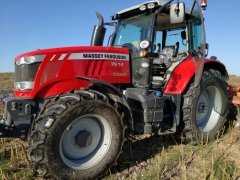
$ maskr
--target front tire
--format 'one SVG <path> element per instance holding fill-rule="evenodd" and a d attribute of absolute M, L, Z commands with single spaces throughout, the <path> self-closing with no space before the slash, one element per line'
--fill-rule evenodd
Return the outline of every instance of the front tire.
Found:
<path fill-rule="evenodd" d="M 71 94 L 63 95 L 55 102 L 49 105 L 45 109 L 37 119 L 34 129 L 30 136 L 29 143 L 29 156 L 34 165 L 36 176 L 43 178 L 56 179 L 94 179 L 103 175 L 115 162 L 121 151 L 124 139 L 124 126 L 119 112 L 103 98 L 97 98 L 98 95 L 88 91 L 83 91 L 78 94 Z"/>
<path fill-rule="evenodd" d="M 182 137 L 184 142 L 206 142 L 207 140 L 211 140 L 218 136 L 225 122 L 228 109 L 227 82 L 226 84 L 222 74 L 218 70 L 208 69 L 203 71 L 202 79 L 199 87 L 194 87 L 193 83 L 183 97 L 184 98 L 183 103 L 183 132 Z"/>

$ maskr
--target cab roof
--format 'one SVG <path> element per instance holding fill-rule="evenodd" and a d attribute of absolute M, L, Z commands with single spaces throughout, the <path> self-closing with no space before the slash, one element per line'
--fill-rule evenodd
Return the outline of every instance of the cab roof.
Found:
<path fill-rule="evenodd" d="M 140 6 L 151 3 L 157 3 L 159 7 L 160 6 L 162 6 L 167 2 L 163 0 L 154 0 L 150 1 L 147 1 L 147 2 L 136 5 L 122 10 L 116 13 L 120 15 L 121 14 L 123 14 L 132 10 L 138 9 Z"/>
<path fill-rule="evenodd" d="M 157 7 L 158 6 L 162 6 L 168 2 L 165 0 L 151 0 L 153 1 L 148 1 L 144 3 L 143 3 L 133 6 L 130 7 L 122 10 L 118 12 L 113 16 L 117 17 L 121 17 L 125 15 L 124 14 L 131 12 L 129 11 L 134 11 L 139 9 L 140 7 L 140 6 L 149 4 L 150 3 L 155 3 Z M 191 9 L 187 8 L 185 8 L 186 14 L 191 14 Z"/>

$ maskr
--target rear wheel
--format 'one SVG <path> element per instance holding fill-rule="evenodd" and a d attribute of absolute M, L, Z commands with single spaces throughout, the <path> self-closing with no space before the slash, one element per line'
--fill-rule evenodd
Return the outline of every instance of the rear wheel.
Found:
<path fill-rule="evenodd" d="M 93 179 L 102 176 L 115 162 L 121 150 L 124 139 L 124 126 L 120 114 L 107 101 L 104 101 L 96 95 L 88 91 L 84 91 L 79 94 L 70 94 L 61 96 L 58 100 L 47 107 L 45 109 L 36 121 L 34 131 L 32 132 L 29 140 L 30 158 L 34 165 L 35 169 L 36 175 L 43 178 L 70 179 L 76 178 L 79 179 Z"/>
<path fill-rule="evenodd" d="M 183 109 L 183 140 L 188 142 L 191 141 L 199 142 L 214 139 L 218 135 L 222 128 L 224 124 L 226 118 L 228 106 L 227 85 L 222 75 L 219 71 L 211 69 L 207 69 L 209 70 L 204 70 L 200 86 L 196 88 L 193 83 L 187 92 L 184 96 Z"/>

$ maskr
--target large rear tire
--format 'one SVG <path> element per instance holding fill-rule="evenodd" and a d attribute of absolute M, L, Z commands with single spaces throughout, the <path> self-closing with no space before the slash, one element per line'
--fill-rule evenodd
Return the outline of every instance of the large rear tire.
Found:
<path fill-rule="evenodd" d="M 121 116 L 117 110 L 117 108 L 109 104 L 105 97 L 99 99 L 98 95 L 88 91 L 81 91 L 80 93 L 63 95 L 57 100 L 46 107 L 44 109 L 41 114 L 37 119 L 35 124 L 34 129 L 31 133 L 29 140 L 29 156 L 34 165 L 36 176 L 41 178 L 56 179 L 94 179 L 103 175 L 115 162 L 121 151 L 124 139 L 124 127 Z"/>
<path fill-rule="evenodd" d="M 213 139 L 218 136 L 225 122 L 228 109 L 227 84 L 222 75 L 219 71 L 211 69 L 206 69 L 203 73 L 201 82 L 199 87 L 194 87 L 193 83 L 183 97 L 183 129 L 182 138 L 184 142 L 205 142 L 209 140 Z"/>

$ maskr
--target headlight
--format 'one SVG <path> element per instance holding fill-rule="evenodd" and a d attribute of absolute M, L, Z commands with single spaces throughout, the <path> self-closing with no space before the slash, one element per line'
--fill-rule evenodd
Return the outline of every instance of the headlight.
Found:
<path fill-rule="evenodd" d="M 141 65 L 142 68 L 148 68 L 149 67 L 149 63 L 147 62 L 142 62 Z"/>
<path fill-rule="evenodd" d="M 32 90 L 34 86 L 34 82 L 32 81 L 27 81 L 25 82 L 14 82 L 14 85 L 15 89 L 20 90 Z"/>
<path fill-rule="evenodd" d="M 150 47 L 150 42 L 148 40 L 145 40 L 141 41 L 139 45 L 141 49 L 146 49 Z"/>
<path fill-rule="evenodd" d="M 31 64 L 43 61 L 43 60 L 45 57 L 45 55 L 37 55 L 33 56 L 23 57 L 17 60 L 16 61 L 16 65 Z"/>

